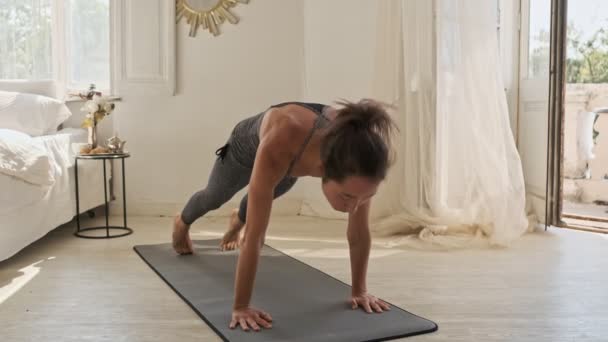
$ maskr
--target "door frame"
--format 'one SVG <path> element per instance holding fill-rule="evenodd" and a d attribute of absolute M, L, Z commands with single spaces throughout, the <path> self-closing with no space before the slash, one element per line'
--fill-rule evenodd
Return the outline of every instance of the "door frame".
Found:
<path fill-rule="evenodd" d="M 567 34 L 567 16 L 568 0 L 552 0 L 551 13 L 550 74 L 549 110 L 548 114 L 549 124 L 548 140 L 546 201 L 545 230 L 550 226 L 602 233 L 608 234 L 608 229 L 586 226 L 565 222 L 562 218 L 564 217 L 589 221 L 608 222 L 608 220 L 597 218 L 573 215 L 563 216 L 562 210 L 563 198 L 563 171 L 565 111 L 566 70 Z"/>
<path fill-rule="evenodd" d="M 567 27 L 567 10 L 568 0 L 551 0 L 551 9 L 550 50 L 549 81 L 549 105 L 548 118 L 547 163 L 546 175 L 547 173 L 545 212 L 545 230 L 549 226 L 559 226 L 563 227 L 568 225 L 561 218 L 561 213 L 563 198 L 562 194 L 563 184 L 563 152 L 565 109 L 566 69 Z"/>

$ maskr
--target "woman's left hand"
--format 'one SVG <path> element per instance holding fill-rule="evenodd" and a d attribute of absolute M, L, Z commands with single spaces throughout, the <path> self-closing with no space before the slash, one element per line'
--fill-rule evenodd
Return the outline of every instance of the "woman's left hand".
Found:
<path fill-rule="evenodd" d="M 365 293 L 363 294 L 355 295 L 351 296 L 352 309 L 356 309 L 360 307 L 368 313 L 372 313 L 372 310 L 378 313 L 382 313 L 382 312 L 390 310 L 390 306 L 385 302 L 381 300 L 370 294 Z"/>

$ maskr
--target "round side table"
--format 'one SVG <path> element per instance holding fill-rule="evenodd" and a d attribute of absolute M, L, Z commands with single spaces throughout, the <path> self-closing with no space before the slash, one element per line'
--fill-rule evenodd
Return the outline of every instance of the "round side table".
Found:
<path fill-rule="evenodd" d="M 75 158 L 75 173 L 76 207 L 77 215 L 76 213 L 77 229 L 74 235 L 82 238 L 97 239 L 115 238 L 125 236 L 133 233 L 133 230 L 127 226 L 126 192 L 125 171 L 125 159 L 130 157 L 130 153 L 123 153 L 119 154 L 105 154 L 77 155 Z M 80 215 L 79 193 L 78 164 L 79 160 L 101 160 L 103 164 L 103 174 L 105 209 L 105 226 L 98 226 L 85 228 L 81 228 L 79 213 Z M 120 159 L 122 163 L 122 179 L 123 201 L 123 226 L 109 226 L 109 208 L 107 184 L 106 165 L 107 160 L 114 160 L 116 159 Z M 85 232 L 105 229 L 107 234 L 99 236 L 82 234 Z M 125 231 L 115 234 L 110 234 L 110 230 Z"/>

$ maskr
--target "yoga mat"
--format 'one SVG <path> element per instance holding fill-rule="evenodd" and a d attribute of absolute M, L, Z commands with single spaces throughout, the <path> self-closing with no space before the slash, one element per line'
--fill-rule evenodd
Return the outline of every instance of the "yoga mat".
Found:
<path fill-rule="evenodd" d="M 171 244 L 141 245 L 133 248 L 147 264 L 225 341 L 303 341 L 382 341 L 437 331 L 435 323 L 392 305 L 389 312 L 369 314 L 360 309 L 352 310 L 348 301 L 351 290 L 350 286 L 265 244 L 261 252 L 251 305 L 272 314 L 272 329 L 262 329 L 258 332 L 229 328 L 234 295 L 234 278 L 239 251 L 220 251 L 219 246 L 220 240 L 193 240 L 195 252 L 191 255 L 178 255 L 172 248 Z"/>

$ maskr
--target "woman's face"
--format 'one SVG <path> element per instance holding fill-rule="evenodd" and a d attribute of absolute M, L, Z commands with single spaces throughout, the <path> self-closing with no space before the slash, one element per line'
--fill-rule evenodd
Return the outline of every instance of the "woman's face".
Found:
<path fill-rule="evenodd" d="M 380 181 L 366 177 L 356 176 L 349 176 L 341 182 L 331 180 L 327 180 L 322 183 L 323 192 L 328 201 L 333 208 L 338 211 L 351 213 L 355 212 L 357 208 L 368 201 L 376 194 Z"/>

